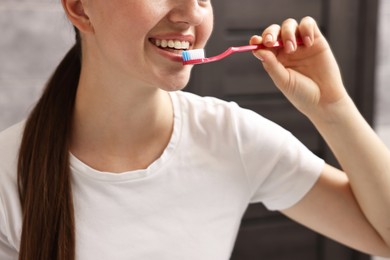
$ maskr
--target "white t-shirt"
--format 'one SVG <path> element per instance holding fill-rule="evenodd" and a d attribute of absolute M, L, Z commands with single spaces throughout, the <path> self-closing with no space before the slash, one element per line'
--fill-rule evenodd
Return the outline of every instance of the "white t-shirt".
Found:
<path fill-rule="evenodd" d="M 76 222 L 76 257 L 81 260 L 102 260 L 155 259 L 164 260 L 181 259 L 224 260 L 229 259 L 236 237 L 242 216 L 249 203 L 262 202 L 271 210 L 281 210 L 294 205 L 311 189 L 323 168 L 324 162 L 313 154 L 288 132 L 257 114 L 231 103 L 208 97 L 204 98 L 180 91 L 171 93 L 174 109 L 174 129 L 171 139 L 162 156 L 146 169 L 117 174 L 96 171 L 71 155 L 72 183 Z M 0 134 L 0 260 L 17 260 L 22 220 L 16 180 L 17 155 L 23 128 L 23 122 Z"/>

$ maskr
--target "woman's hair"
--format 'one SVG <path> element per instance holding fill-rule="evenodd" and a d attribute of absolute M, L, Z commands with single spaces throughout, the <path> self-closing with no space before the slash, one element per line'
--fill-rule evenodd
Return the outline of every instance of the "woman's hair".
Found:
<path fill-rule="evenodd" d="M 23 223 L 20 247 L 19 260 L 75 260 L 75 224 L 71 185 L 71 179 L 69 161 L 69 147 L 75 99 L 81 70 L 81 44 L 80 35 L 76 28 L 76 42 L 61 62 L 48 82 L 41 97 L 27 119 L 20 147 L 18 163 L 18 183 L 19 193 L 23 215 Z"/>

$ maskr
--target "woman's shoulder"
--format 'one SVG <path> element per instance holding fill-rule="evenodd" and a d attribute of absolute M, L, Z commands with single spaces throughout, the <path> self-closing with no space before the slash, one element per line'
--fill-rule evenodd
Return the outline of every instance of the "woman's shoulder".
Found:
<path fill-rule="evenodd" d="M 231 102 L 220 99 L 216 97 L 208 96 L 201 96 L 197 94 L 189 92 L 183 91 L 177 91 L 173 93 L 178 97 L 178 99 L 182 102 L 187 102 L 193 105 L 200 105 L 201 107 L 205 105 L 218 106 L 229 106 L 233 104 L 235 102 Z"/>
<path fill-rule="evenodd" d="M 17 183 L 17 166 L 20 142 L 23 134 L 24 122 L 20 122 L 0 132 L 0 216 L 0 240 L 4 238 L 2 248 L 0 245 L 0 250 L 6 248 L 17 247 L 18 241 L 20 237 L 20 228 L 22 220 L 22 216 Z"/>
<path fill-rule="evenodd" d="M 3 151 L 5 147 L 9 148 L 20 143 L 23 133 L 25 122 L 26 121 L 22 121 L 20 122 L 15 124 L 9 127 L 4 130 L 0 131 L 0 152 L 2 152 Z"/>
<path fill-rule="evenodd" d="M 264 117 L 258 113 L 244 107 L 242 107 L 237 103 L 233 101 L 224 100 L 214 97 L 205 96 L 205 97 L 191 93 L 182 91 L 177 91 L 176 95 L 181 107 L 181 110 L 187 115 L 199 118 L 209 118 L 217 120 L 219 122 L 227 122 L 234 125 L 246 127 L 253 128 L 257 131 L 260 129 L 284 130 L 278 125 Z"/>
<path fill-rule="evenodd" d="M 174 93 L 178 101 L 180 109 L 183 113 L 189 117 L 214 119 L 217 118 L 224 118 L 231 117 L 232 115 L 240 110 L 240 107 L 234 102 L 223 100 L 216 97 L 206 96 L 200 96 L 196 94 L 188 92 L 183 91 L 179 91 Z"/>
<path fill-rule="evenodd" d="M 0 132 L 0 173 L 7 169 L 14 168 L 17 161 L 18 154 L 21 141 L 23 133 L 25 123 L 26 122 L 22 121 Z"/>

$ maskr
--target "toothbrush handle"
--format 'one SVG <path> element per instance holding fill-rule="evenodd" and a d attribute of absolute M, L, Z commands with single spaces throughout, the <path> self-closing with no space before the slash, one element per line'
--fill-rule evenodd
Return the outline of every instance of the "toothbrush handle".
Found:
<path fill-rule="evenodd" d="M 283 43 L 281 40 L 277 40 L 274 45 L 270 47 L 266 47 L 264 44 L 250 45 L 236 47 L 232 47 L 230 48 L 232 52 L 236 53 L 237 52 L 245 52 L 250 51 L 267 48 L 274 48 L 283 47 Z M 296 41 L 297 45 L 302 45 L 303 43 L 302 39 L 299 37 L 297 37 Z"/>
<path fill-rule="evenodd" d="M 230 49 L 232 53 L 244 52 L 251 51 L 264 48 L 264 45 L 262 44 L 258 44 L 260 45 L 250 45 L 234 47 L 228 48 Z"/>
<path fill-rule="evenodd" d="M 183 64 L 186 65 L 193 64 L 191 65 L 198 64 L 208 63 L 211 62 L 218 61 L 234 53 L 241 52 L 246 52 L 261 49 L 270 48 L 274 48 L 283 47 L 283 43 L 281 40 L 277 40 L 274 45 L 270 47 L 266 47 L 266 46 L 262 44 L 254 45 L 250 45 L 235 47 L 231 47 L 229 48 L 224 52 L 216 56 L 207 58 L 190 59 L 183 61 Z M 296 40 L 297 45 L 302 45 L 303 43 L 302 39 L 298 36 Z"/>
<path fill-rule="evenodd" d="M 237 52 L 244 52 L 251 51 L 255 50 L 269 48 L 262 44 L 257 44 L 255 45 L 247 45 L 243 46 L 233 47 L 230 48 L 232 52 L 236 53 Z M 284 44 L 280 41 L 277 41 L 271 48 L 282 47 L 283 45 Z"/>

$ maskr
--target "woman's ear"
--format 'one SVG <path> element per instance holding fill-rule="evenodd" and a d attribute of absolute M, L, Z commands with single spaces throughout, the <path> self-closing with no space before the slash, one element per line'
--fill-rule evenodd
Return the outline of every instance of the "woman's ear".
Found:
<path fill-rule="evenodd" d="M 77 27 L 79 31 L 86 33 L 90 33 L 94 31 L 90 18 L 87 13 L 84 4 L 85 6 L 85 1 L 81 0 L 61 0 L 64 9 L 68 18 L 72 23 L 75 27 Z"/>

